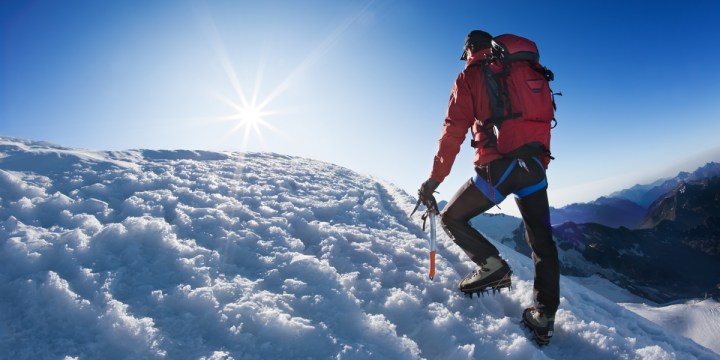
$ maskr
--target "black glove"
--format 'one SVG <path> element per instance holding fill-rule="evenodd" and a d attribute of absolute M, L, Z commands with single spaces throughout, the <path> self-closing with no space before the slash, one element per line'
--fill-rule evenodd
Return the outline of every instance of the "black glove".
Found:
<path fill-rule="evenodd" d="M 433 194 L 437 188 L 441 183 L 436 181 L 430 178 L 421 185 L 419 191 L 418 189 L 419 202 L 425 205 L 428 209 L 433 211 L 438 212 L 438 206 Z"/>

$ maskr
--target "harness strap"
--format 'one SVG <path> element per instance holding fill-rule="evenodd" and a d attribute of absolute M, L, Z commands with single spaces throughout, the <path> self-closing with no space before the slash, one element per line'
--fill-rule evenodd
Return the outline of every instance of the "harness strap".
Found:
<path fill-rule="evenodd" d="M 515 159 L 508 167 L 498 182 L 495 186 L 495 187 L 499 187 L 507 178 L 512 171 L 518 163 L 519 159 Z"/>
<path fill-rule="evenodd" d="M 489 199 L 496 205 L 500 204 L 506 197 L 497 188 L 505 181 L 512 171 L 522 160 L 518 159 L 514 159 L 510 164 L 501 177 L 497 184 L 493 185 L 476 173 L 476 174 L 472 179 L 473 184 Z M 541 181 L 536 184 L 523 188 L 517 190 L 513 192 L 518 197 L 523 198 L 533 194 L 547 187 L 547 178 L 543 177 Z M 542 163 L 537 157 L 533 156 L 532 159 L 544 170 Z"/>
<path fill-rule="evenodd" d="M 514 192 L 515 195 L 521 198 L 523 198 L 533 194 L 538 191 L 543 189 L 547 186 L 547 182 L 546 178 L 542 178 L 544 179 L 540 182 L 534 185 L 529 186 L 525 188 L 520 189 Z"/>
<path fill-rule="evenodd" d="M 496 188 L 491 185 L 484 179 L 477 174 L 472 179 L 474 185 L 489 199 L 496 205 L 501 203 L 505 198 Z"/>

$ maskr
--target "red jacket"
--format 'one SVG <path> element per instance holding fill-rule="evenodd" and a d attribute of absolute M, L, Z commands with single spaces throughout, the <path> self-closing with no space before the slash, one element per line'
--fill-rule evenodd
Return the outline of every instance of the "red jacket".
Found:
<path fill-rule="evenodd" d="M 495 148 L 485 148 L 484 144 L 488 141 L 484 131 L 478 131 L 479 124 L 476 119 L 483 121 L 491 117 L 491 112 L 483 74 L 481 66 L 469 66 L 482 60 L 490 52 L 490 48 L 473 53 L 467 60 L 465 69 L 458 76 L 453 87 L 446 116 L 439 141 L 438 151 L 435 156 L 430 177 L 441 183 L 449 173 L 469 129 L 472 129 L 473 136 L 477 143 L 474 161 L 475 166 L 482 166 L 502 157 Z"/>

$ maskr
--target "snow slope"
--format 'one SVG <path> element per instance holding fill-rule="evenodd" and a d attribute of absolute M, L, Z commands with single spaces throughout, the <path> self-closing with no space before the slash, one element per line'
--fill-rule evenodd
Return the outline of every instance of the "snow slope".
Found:
<path fill-rule="evenodd" d="M 717 321 L 720 316 L 720 304 L 712 299 L 707 299 L 700 301 L 689 301 L 686 303 L 674 304 L 661 307 L 656 307 L 635 303 L 620 304 L 630 310 L 683 336 L 694 339 L 700 344 L 710 348 L 720 355 L 720 322 Z"/>
<path fill-rule="evenodd" d="M 533 263 L 526 257 L 499 245 L 514 271 L 512 291 L 478 299 L 463 298 L 454 288 L 461 277 L 474 268 L 459 249 L 441 232 L 435 281 L 427 279 L 427 238 L 420 228 L 420 219 L 407 219 L 415 200 L 394 186 L 334 165 L 306 159 L 266 153 L 245 154 L 186 151 L 150 151 L 100 152 L 68 149 L 50 144 L 0 137 L 0 355 L 14 359 L 102 358 L 107 359 L 282 359 L 286 358 L 339 359 L 577 359 L 718 359 L 718 354 L 666 330 L 566 278 L 562 280 L 562 304 L 557 316 L 556 334 L 550 346 L 538 349 L 519 324 L 522 309 L 532 303 Z"/>

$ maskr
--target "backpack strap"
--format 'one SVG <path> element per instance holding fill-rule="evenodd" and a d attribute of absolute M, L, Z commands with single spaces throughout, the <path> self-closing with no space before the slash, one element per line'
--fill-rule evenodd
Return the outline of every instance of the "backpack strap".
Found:
<path fill-rule="evenodd" d="M 504 64 L 500 63 L 502 67 L 502 71 L 496 74 L 489 68 L 492 63 L 499 60 L 493 56 L 471 65 L 469 67 L 479 66 L 483 74 L 485 86 L 491 112 L 491 116 L 478 124 L 478 128 L 485 133 L 487 139 L 490 139 L 490 143 L 485 147 L 493 147 L 497 140 L 495 133 L 491 130 L 482 125 L 488 123 L 492 123 L 494 127 L 501 128 L 503 120 L 521 117 L 523 113 L 512 113 L 512 107 L 507 89 L 507 77 L 509 74 L 508 67 Z M 479 144 L 473 139 L 470 144 L 475 149 Z"/>

